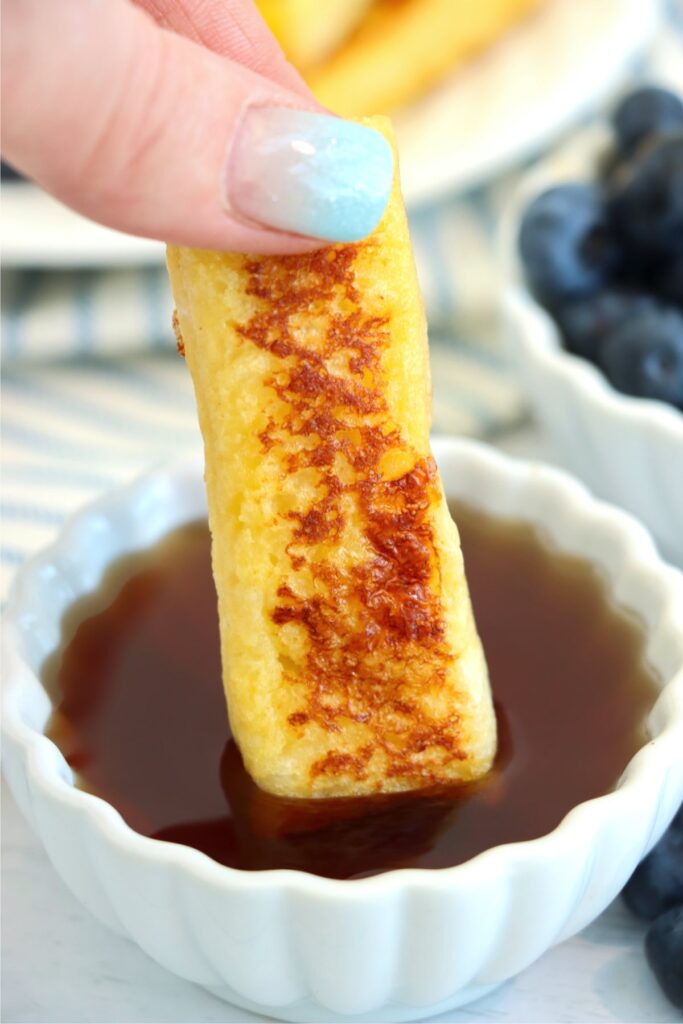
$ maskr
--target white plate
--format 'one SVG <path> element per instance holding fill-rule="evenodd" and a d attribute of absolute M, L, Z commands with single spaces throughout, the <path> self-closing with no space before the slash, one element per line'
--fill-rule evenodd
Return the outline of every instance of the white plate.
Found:
<path fill-rule="evenodd" d="M 160 242 L 124 234 L 91 221 L 71 210 L 33 184 L 14 181 L 2 184 L 2 266 L 17 268 L 43 267 L 48 268 L 97 267 L 158 264 L 164 260 L 164 245 Z"/>
<path fill-rule="evenodd" d="M 401 112 L 396 121 L 402 164 L 402 179 L 409 204 L 422 204 L 482 184 L 540 151 L 584 115 L 597 108 L 624 79 L 652 39 L 659 20 L 659 0 L 543 0 L 538 12 L 420 102 Z"/>
<path fill-rule="evenodd" d="M 396 115 L 396 126 L 402 163 L 402 178 L 407 204 L 413 207 L 482 184 L 541 150 L 617 87 L 651 39 L 658 22 L 659 0 L 544 0 L 538 12 L 422 100 Z M 79 217 L 32 185 L 12 183 L 3 186 L 3 265 L 66 267 L 157 263 L 164 257 L 161 243 L 120 234 Z"/>

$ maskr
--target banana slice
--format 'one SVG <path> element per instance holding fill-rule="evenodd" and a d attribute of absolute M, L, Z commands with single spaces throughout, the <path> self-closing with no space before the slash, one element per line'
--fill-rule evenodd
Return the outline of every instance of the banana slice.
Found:
<path fill-rule="evenodd" d="M 204 441 L 214 574 L 218 593 L 224 681 L 232 729 L 249 773 L 263 790 L 293 797 L 345 796 L 419 788 L 480 777 L 490 769 L 496 748 L 496 728 L 485 662 L 470 603 L 457 530 L 450 517 L 429 445 L 430 391 L 426 327 L 398 180 L 385 215 L 376 232 L 359 244 L 336 245 L 303 256 L 263 257 L 168 248 L 168 263 L 177 309 L 177 325 L 193 380 Z M 388 121 L 375 117 L 364 122 L 390 136 Z"/>

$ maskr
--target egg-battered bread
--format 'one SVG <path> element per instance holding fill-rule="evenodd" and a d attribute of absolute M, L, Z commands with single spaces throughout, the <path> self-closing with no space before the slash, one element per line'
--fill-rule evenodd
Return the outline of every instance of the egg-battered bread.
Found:
<path fill-rule="evenodd" d="M 392 111 L 422 95 L 446 75 L 495 42 L 538 5 L 541 0 L 370 0 L 257 0 L 259 7 L 288 56 L 303 74 L 319 102 L 343 116 L 357 116 L 378 110 Z"/>
<path fill-rule="evenodd" d="M 450 517 L 429 445 L 430 389 L 426 327 L 398 180 L 377 231 L 362 243 L 335 245 L 304 256 L 247 256 L 169 247 L 168 263 L 177 309 L 177 328 L 194 383 L 204 445 L 214 573 L 218 595 L 224 681 L 231 724 L 249 773 L 265 791 L 294 797 L 341 796 L 415 788 L 480 777 L 490 769 L 496 748 L 496 729 L 485 661 L 473 618 L 457 530 Z M 365 122 L 390 137 L 388 122 L 376 117 Z"/>
<path fill-rule="evenodd" d="M 319 66 L 335 52 L 362 19 L 374 0 L 257 0 L 257 5 L 271 30 L 277 38 L 289 60 L 303 73 Z"/>
<path fill-rule="evenodd" d="M 538 4 L 538 0 L 396 0 L 379 0 L 350 39 L 330 60 L 307 75 L 309 85 L 320 102 L 343 116 L 354 116 L 376 110 L 392 111 L 425 92 L 441 78 L 490 44 Z"/>

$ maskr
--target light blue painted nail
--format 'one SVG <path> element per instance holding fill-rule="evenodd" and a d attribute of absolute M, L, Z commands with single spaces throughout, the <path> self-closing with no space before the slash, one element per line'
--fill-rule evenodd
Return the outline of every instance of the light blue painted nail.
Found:
<path fill-rule="evenodd" d="M 330 241 L 351 242 L 364 238 L 377 226 L 383 214 L 391 191 L 393 176 L 393 156 L 391 148 L 382 135 L 368 127 L 328 115 L 290 109 L 253 107 L 246 113 L 228 161 L 226 180 L 228 206 L 240 216 L 275 229 Z"/>

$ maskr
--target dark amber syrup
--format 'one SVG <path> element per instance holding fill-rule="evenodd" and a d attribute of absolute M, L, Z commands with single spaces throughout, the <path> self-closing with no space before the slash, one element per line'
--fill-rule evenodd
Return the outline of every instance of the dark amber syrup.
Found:
<path fill-rule="evenodd" d="M 632 755 L 645 740 L 644 721 L 659 689 L 645 663 L 643 627 L 610 603 L 602 577 L 585 561 L 558 553 L 527 525 L 492 519 L 461 505 L 456 508 L 477 622 L 486 652 L 498 714 L 500 742 L 495 769 L 485 781 L 472 786 L 355 800 L 297 801 L 273 797 L 260 791 L 246 774 L 228 728 L 221 682 L 216 606 L 206 523 L 193 523 L 174 532 L 155 547 L 113 565 L 98 592 L 76 603 L 64 618 L 61 648 L 46 662 L 43 675 L 56 707 L 47 731 L 75 771 L 79 785 L 108 800 L 132 827 L 145 835 L 193 846 L 222 863 L 243 869 L 293 868 L 336 878 L 360 877 L 400 867 L 436 868 L 456 865 L 495 845 L 539 837 L 553 829 L 573 806 L 612 789 Z"/>

